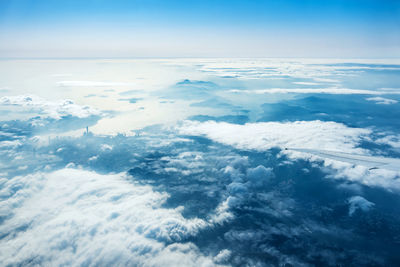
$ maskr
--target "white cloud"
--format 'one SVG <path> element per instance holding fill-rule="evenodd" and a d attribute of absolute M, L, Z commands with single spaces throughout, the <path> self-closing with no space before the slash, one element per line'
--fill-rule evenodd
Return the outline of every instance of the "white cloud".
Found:
<path fill-rule="evenodd" d="M 229 90 L 228 92 L 234 93 L 257 94 L 286 94 L 290 93 L 305 94 L 341 94 L 346 95 L 351 94 L 374 95 L 396 94 L 400 94 L 400 92 L 386 91 L 379 91 L 367 90 L 353 89 L 333 87 L 328 88 L 272 88 L 268 89 L 246 90 L 236 90 L 238 89 Z"/>
<path fill-rule="evenodd" d="M 189 65 L 198 64 L 200 70 L 218 76 L 230 76 L 239 79 L 267 79 L 271 78 L 275 79 L 280 77 L 287 78 L 287 76 L 294 78 L 313 79 L 314 81 L 328 83 L 339 83 L 330 77 L 350 76 L 361 73 L 366 70 L 396 70 L 399 68 L 388 66 L 378 66 L 374 64 L 391 64 L 392 62 L 385 60 L 362 60 L 324 59 L 269 59 L 265 58 L 257 59 L 243 59 L 225 58 L 223 59 L 198 59 L 195 61 L 189 59 L 186 61 L 179 60 L 179 65 Z M 360 63 L 364 65 L 344 65 L 341 63 Z M 171 64 L 173 60 L 168 63 Z"/>
<path fill-rule="evenodd" d="M 214 261 L 218 263 L 222 263 L 226 262 L 230 259 L 231 255 L 232 254 L 230 250 L 224 249 L 225 250 L 221 250 L 214 258 Z"/>
<path fill-rule="evenodd" d="M 0 232 L 7 235 L 0 240 L 0 261 L 5 265 L 15 265 L 27 263 L 52 266 L 69 265 L 78 266 L 87 264 L 91 265 L 174 266 L 214 266 L 212 259 L 201 254 L 195 245 L 188 243 L 166 245 L 165 242 L 179 241 L 197 233 L 199 229 L 210 225 L 198 218 L 186 219 L 181 214 L 182 208 L 171 209 L 163 208 L 162 205 L 168 197 L 168 194 L 155 192 L 148 186 L 133 184 L 123 174 L 103 175 L 92 172 L 74 169 L 64 169 L 51 173 L 36 173 L 24 177 L 20 176 L 2 182 L 0 215 L 7 218 L 0 227 Z"/>
<path fill-rule="evenodd" d="M 220 143 L 233 146 L 238 149 L 264 151 L 274 147 L 287 148 L 304 148 L 320 150 L 329 150 L 362 155 L 369 152 L 358 147 L 362 140 L 367 139 L 367 141 L 372 133 L 371 129 L 355 128 L 346 127 L 343 123 L 317 121 L 275 122 L 249 123 L 244 125 L 240 125 L 221 122 L 209 121 L 205 122 L 185 121 L 181 126 L 176 129 L 182 134 L 204 136 Z M 340 179 L 345 179 L 362 183 L 369 186 L 378 186 L 383 187 L 389 190 L 400 190 L 400 182 L 397 172 L 383 169 L 371 170 L 363 166 L 351 164 L 327 158 L 323 158 L 310 154 L 287 150 L 289 151 L 281 151 L 291 158 L 301 158 L 313 161 L 323 161 L 326 171 L 330 172 L 333 169 L 337 171 L 330 177 Z"/>
<path fill-rule="evenodd" d="M 42 114 L 46 117 L 57 119 L 59 119 L 64 116 L 72 116 L 80 118 L 84 118 L 89 117 L 93 115 L 98 116 L 102 113 L 98 110 L 88 106 L 83 106 L 76 104 L 71 100 L 49 101 L 43 98 L 33 95 L 19 95 L 17 96 L 4 96 L 0 98 L 0 105 L 10 105 L 22 107 L 28 111 L 33 111 Z"/>
<path fill-rule="evenodd" d="M 359 165 L 353 165 L 343 162 L 333 160 L 329 159 L 324 159 L 324 165 L 330 168 L 337 170 L 337 172 L 331 175 L 332 178 L 343 179 L 349 180 L 354 182 L 358 182 L 368 186 L 375 187 L 375 186 L 382 187 L 390 191 L 395 191 L 400 192 L 400 181 L 399 177 L 400 173 L 395 171 L 383 169 L 378 169 L 368 170 L 370 168 Z M 317 160 L 317 157 L 311 157 L 310 160 Z M 318 159 L 321 160 L 321 158 Z"/>
<path fill-rule="evenodd" d="M 365 212 L 369 211 L 375 204 L 371 202 L 360 196 L 354 196 L 348 199 L 349 206 L 349 216 L 352 216 L 357 209 L 361 210 Z"/>
<path fill-rule="evenodd" d="M 265 168 L 264 166 L 260 165 L 255 168 L 250 168 L 248 169 L 247 174 L 248 179 L 253 183 L 251 184 L 262 184 L 266 180 L 271 179 L 274 175 L 271 168 Z"/>
<path fill-rule="evenodd" d="M 230 208 L 234 207 L 237 205 L 238 199 L 235 197 L 229 196 L 228 198 L 217 206 L 216 213 L 210 217 L 210 223 L 213 224 L 218 224 L 222 225 L 225 222 L 231 220 L 234 216 L 230 210 Z"/>
<path fill-rule="evenodd" d="M 88 81 L 59 81 L 58 83 L 57 81 L 57 86 L 64 87 L 101 87 L 120 86 L 128 86 L 133 85 L 132 83 L 116 82 L 106 82 Z"/>
<path fill-rule="evenodd" d="M 400 148 L 400 135 L 387 135 L 383 137 L 381 137 L 375 140 L 376 143 L 380 144 L 384 144 L 392 146 L 394 148 Z"/>
<path fill-rule="evenodd" d="M 314 77 L 313 80 L 318 82 L 333 83 L 338 83 L 341 81 L 333 79 L 329 78 L 322 78 Z"/>
<path fill-rule="evenodd" d="M 375 101 L 377 105 L 378 104 L 382 104 L 386 105 L 395 104 L 399 102 L 396 100 L 380 97 L 369 97 L 371 98 L 366 98 L 367 101 Z"/>
<path fill-rule="evenodd" d="M 177 129 L 181 134 L 196 135 L 200 135 L 205 136 L 217 142 L 233 146 L 240 149 L 253 149 L 261 151 L 267 150 L 274 147 L 307 148 L 334 150 L 339 148 L 344 152 L 362 152 L 362 150 L 356 147 L 363 137 L 368 136 L 372 131 L 368 129 L 346 127 L 344 124 L 333 122 L 325 122 L 317 120 L 315 121 L 307 121 L 285 122 L 286 123 L 276 122 L 248 123 L 244 125 L 233 124 L 222 122 L 209 121 L 205 122 L 190 121 L 186 121 Z"/>
<path fill-rule="evenodd" d="M 310 82 L 293 82 L 293 84 L 302 85 L 320 85 L 320 83 Z"/>
<path fill-rule="evenodd" d="M 98 156 L 93 156 L 89 158 L 88 161 L 96 161 L 98 158 Z"/>
<path fill-rule="evenodd" d="M 102 150 L 100 151 L 109 151 L 113 149 L 113 147 L 107 144 L 102 144 L 100 149 Z"/>
<path fill-rule="evenodd" d="M 22 145 L 21 141 L 19 140 L 14 140 L 12 141 L 0 141 L 0 148 L 4 149 L 5 148 L 15 148 Z"/>

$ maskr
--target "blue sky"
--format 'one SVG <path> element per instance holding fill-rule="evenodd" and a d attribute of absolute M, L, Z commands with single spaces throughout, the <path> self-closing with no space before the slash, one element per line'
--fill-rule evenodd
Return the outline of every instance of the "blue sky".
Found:
<path fill-rule="evenodd" d="M 0 4 L 0 57 L 200 57 L 204 56 L 243 57 L 400 57 L 400 1 L 347 0 L 303 1 L 286 0 L 282 1 L 186 1 L 136 0 L 132 1 L 120 0 L 113 1 L 97 0 L 88 1 L 22 0 L 18 1 L 2 0 Z"/>

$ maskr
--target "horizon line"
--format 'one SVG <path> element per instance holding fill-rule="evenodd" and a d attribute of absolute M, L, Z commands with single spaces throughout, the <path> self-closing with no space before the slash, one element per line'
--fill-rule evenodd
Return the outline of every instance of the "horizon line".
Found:
<path fill-rule="evenodd" d="M 88 59 L 93 60 L 102 60 L 125 59 L 390 59 L 394 60 L 396 59 L 400 59 L 400 57 L 356 57 L 338 57 L 302 56 L 240 56 L 139 56 L 117 57 L 112 57 L 101 56 L 97 57 L 0 57 L 0 60 L 84 60 Z"/>

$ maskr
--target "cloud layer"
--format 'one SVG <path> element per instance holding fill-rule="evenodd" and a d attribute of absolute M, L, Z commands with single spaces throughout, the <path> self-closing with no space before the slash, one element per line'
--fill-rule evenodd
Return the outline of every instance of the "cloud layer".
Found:
<path fill-rule="evenodd" d="M 371 130 L 359 128 L 351 128 L 339 123 L 333 122 L 326 122 L 315 120 L 317 121 L 304 121 L 288 122 L 284 123 L 278 122 L 248 123 L 244 125 L 240 125 L 221 122 L 210 121 L 204 122 L 186 121 L 177 129 L 181 134 L 194 135 L 203 135 L 215 141 L 242 149 L 252 149 L 264 151 L 274 147 L 307 148 L 334 150 L 339 147 L 344 152 L 352 152 L 361 151 L 357 146 L 361 140 L 371 134 Z"/>
<path fill-rule="evenodd" d="M 3 222 L 0 228 L 3 234 L 0 244 L 0 258 L 4 265 L 36 265 L 82 265 L 89 264 L 93 265 L 166 266 L 208 266 L 215 265 L 211 258 L 202 255 L 195 246 L 189 242 L 185 242 L 168 245 L 169 241 L 179 241 L 197 233 L 198 229 L 204 226 L 204 221 L 197 219 L 184 219 L 179 209 L 161 208 L 168 194 L 155 192 L 148 186 L 133 184 L 122 174 L 108 175 L 101 175 L 93 172 L 74 169 L 64 169 L 51 173 L 38 173 L 2 181 L 1 200 L 1 217 Z"/>
<path fill-rule="evenodd" d="M 284 148 L 297 148 L 321 150 L 329 150 L 341 152 L 368 155 L 369 151 L 360 147 L 362 142 L 371 142 L 370 136 L 373 132 L 369 129 L 348 127 L 343 124 L 334 122 L 312 121 L 278 122 L 248 123 L 244 125 L 233 124 L 222 122 L 209 121 L 205 122 L 185 121 L 177 130 L 182 134 L 187 135 L 204 136 L 214 141 L 224 144 L 229 145 L 242 150 L 247 150 L 266 151 L 273 148 L 279 148 L 283 150 L 283 153 L 293 159 L 305 159 L 318 162 L 323 161 L 323 164 L 338 171 L 331 176 L 340 179 L 348 179 L 352 181 L 357 181 L 370 186 L 376 186 L 383 187 L 390 190 L 400 190 L 400 182 L 398 179 L 399 173 L 392 170 L 381 169 L 369 171 L 367 166 L 349 164 L 348 162 L 338 161 L 331 158 L 319 157 L 312 154 L 289 150 L 285 152 Z M 383 139 L 379 139 L 375 142 L 384 142 Z"/>
<path fill-rule="evenodd" d="M 111 60 L 105 62 L 96 60 L 1 61 L 4 91 L 0 103 L 0 208 L 0 262 L 5 265 L 140 266 L 287 266 L 370 266 L 399 266 L 400 173 L 381 168 L 372 170 L 378 158 L 400 158 L 399 113 L 397 108 L 400 65 L 387 61 L 368 61 L 277 59 L 208 59 Z M 80 101 L 46 99 L 23 93 L 20 88 L 30 88 L 38 95 L 63 95 Z M 131 84 L 111 81 L 138 81 L 141 89 L 128 88 Z M 94 109 L 85 103 L 105 107 L 108 111 Z M 60 81 L 62 76 L 80 77 L 75 80 Z M 344 157 L 353 158 L 353 162 L 339 160 Z M 374 165 L 361 165 L 362 160 Z M 15 77 L 28 77 L 18 81 Z"/>
<path fill-rule="evenodd" d="M 20 95 L 16 96 L 4 96 L 0 98 L 0 105 L 8 105 L 20 107 L 28 111 L 33 111 L 38 113 L 42 116 L 55 119 L 59 119 L 66 116 L 71 116 L 79 118 L 86 118 L 92 116 L 100 116 L 101 112 L 95 109 L 88 106 L 83 106 L 75 104 L 73 100 L 69 100 L 49 101 L 43 98 L 33 95 Z"/>
<path fill-rule="evenodd" d="M 353 94 L 360 95 L 395 95 L 400 94 L 399 92 L 389 91 L 382 91 L 366 90 L 332 87 L 334 88 L 272 88 L 268 89 L 248 90 L 239 90 L 233 89 L 228 92 L 235 93 L 260 94 L 286 94 L 290 93 L 295 94 L 328 94 L 349 95 Z M 370 98 L 367 100 L 373 100 L 377 98 Z"/>

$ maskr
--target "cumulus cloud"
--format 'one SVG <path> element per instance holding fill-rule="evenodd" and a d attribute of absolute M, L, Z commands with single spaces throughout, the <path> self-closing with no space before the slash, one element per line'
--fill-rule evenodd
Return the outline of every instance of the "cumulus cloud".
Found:
<path fill-rule="evenodd" d="M 272 171 L 272 168 L 265 168 L 264 166 L 260 165 L 255 168 L 252 168 L 248 169 L 247 174 L 248 179 L 253 183 L 251 184 L 258 184 L 258 185 L 268 181 L 268 179 L 271 179 L 274 175 Z"/>
<path fill-rule="evenodd" d="M 225 250 L 221 250 L 214 258 L 214 261 L 218 263 L 223 263 L 227 262 L 230 258 L 232 253 L 231 252 L 231 251 L 227 249 L 223 249 Z"/>
<path fill-rule="evenodd" d="M 375 104 L 380 104 L 387 105 L 394 104 L 398 103 L 398 101 L 393 99 L 391 99 L 380 97 L 369 97 L 371 98 L 366 98 L 367 101 L 374 101 L 377 103 Z"/>
<path fill-rule="evenodd" d="M 348 199 L 349 207 L 349 216 L 352 216 L 356 210 L 360 210 L 366 212 L 370 210 L 375 204 L 371 202 L 360 196 L 354 196 Z"/>
<path fill-rule="evenodd" d="M 370 168 L 359 165 L 352 166 L 347 163 L 328 159 L 323 159 L 325 165 L 338 171 L 330 176 L 339 179 L 344 179 L 349 180 L 354 182 L 358 182 L 371 187 L 383 187 L 389 191 L 400 192 L 400 179 L 398 179 L 400 175 L 399 172 L 383 169 L 378 169 L 368 170 Z"/>
<path fill-rule="evenodd" d="M 139 130 L 135 134 L 98 135 L 77 130 L 72 137 L 65 131 L 93 125 L 100 118 L 95 112 L 85 115 L 78 104 L 36 99 L 7 99 L 1 115 L 23 110 L 32 119 L 0 122 L 0 262 L 5 265 L 140 266 L 211 266 L 222 264 L 237 266 L 380 265 L 396 265 L 398 247 L 397 232 L 399 205 L 395 205 L 400 191 L 400 175 L 381 169 L 374 170 L 294 150 L 281 150 L 286 147 L 320 150 L 339 150 L 346 153 L 398 156 L 399 138 L 397 131 L 395 105 L 377 105 L 364 99 L 370 96 L 351 96 L 347 94 L 377 94 L 373 89 L 385 93 L 394 90 L 374 88 L 379 84 L 364 77 L 374 78 L 366 65 L 310 64 L 300 61 L 205 59 L 190 65 L 190 72 L 169 77 L 165 82 L 176 84 L 151 92 L 154 101 L 173 103 L 167 99 L 177 98 L 175 107 L 183 104 L 194 108 L 186 115 L 191 119 L 177 126 L 154 126 Z M 58 83 L 60 91 L 66 86 L 98 87 L 101 92 L 110 92 L 113 85 L 124 88 L 122 83 L 84 81 L 75 81 L 71 79 Z M 132 102 L 139 101 L 139 90 L 113 93 L 113 99 Z M 324 93 L 333 95 L 300 97 L 293 99 L 291 95 L 261 95 L 270 87 L 272 93 Z M 193 76 L 193 67 L 213 74 L 205 75 L 213 81 L 183 80 L 184 77 L 205 77 L 203 72 Z M 235 95 L 225 92 L 232 88 L 253 90 L 235 91 L 249 93 Z M 394 87 L 395 81 L 388 79 L 380 87 Z M 55 139 L 51 127 L 64 133 Z M 70 105 L 76 105 L 77 111 L 71 111 Z M 263 123 L 245 123 L 257 119 Z M 151 113 L 152 105 L 145 109 Z"/>
<path fill-rule="evenodd" d="M 325 122 L 317 120 L 316 121 L 274 122 L 250 123 L 242 125 L 211 121 L 204 122 L 190 121 L 186 121 L 177 129 L 181 134 L 205 136 L 217 142 L 233 146 L 240 149 L 254 149 L 260 151 L 264 151 L 274 147 L 290 147 L 297 148 L 297 147 L 334 150 L 339 147 L 344 152 L 363 152 L 357 147 L 360 141 L 371 133 L 370 129 L 354 128 L 347 127 L 343 124 L 334 122 Z"/>
<path fill-rule="evenodd" d="M 223 122 L 207 121 L 208 122 L 185 121 L 177 130 L 182 134 L 200 136 L 204 136 L 214 141 L 244 150 L 248 150 L 265 151 L 274 147 L 287 148 L 304 148 L 318 150 L 326 150 L 337 151 L 354 154 L 364 155 L 370 152 L 358 146 L 365 140 L 370 140 L 371 130 L 369 129 L 347 127 L 343 124 L 334 122 L 326 122 L 318 121 L 275 122 L 250 123 L 243 125 L 231 124 Z M 355 165 L 329 158 L 316 156 L 316 155 L 289 150 L 284 150 L 281 152 L 290 157 L 296 159 L 300 158 L 312 161 L 322 161 L 325 167 L 328 167 L 337 171 L 332 177 L 340 179 L 347 179 L 353 181 L 362 183 L 369 186 L 378 186 L 383 187 L 389 190 L 400 190 L 400 180 L 397 179 L 399 173 L 395 171 L 383 169 L 371 170 L 367 166 Z M 234 171 L 226 169 L 230 172 Z"/>
<path fill-rule="evenodd" d="M 184 241 L 189 236 L 195 235 L 199 229 L 205 225 L 204 221 L 196 218 L 186 219 L 182 216 L 180 208 L 172 209 L 162 208 L 163 204 L 168 197 L 165 193 L 154 192 L 151 187 L 132 183 L 123 174 L 101 175 L 94 172 L 68 168 L 51 173 L 38 173 L 25 176 L 20 176 L 4 181 L 0 192 L 1 206 L 0 215 L 3 221 L 0 227 L 2 238 L 0 242 L 0 261 L 6 265 L 34 264 L 43 265 L 82 265 L 167 266 L 210 266 L 215 265 L 211 257 L 203 256 L 194 244 Z M 178 243 L 168 244 L 174 241 L 183 241 Z"/>
<path fill-rule="evenodd" d="M 390 145 L 391 147 L 399 149 L 400 147 L 400 135 L 392 135 L 390 134 L 379 138 L 374 141 L 379 144 L 383 144 Z"/>
<path fill-rule="evenodd" d="M 71 116 L 79 118 L 86 118 L 92 116 L 100 116 L 101 112 L 98 110 L 88 106 L 83 106 L 76 104 L 71 100 L 66 100 L 50 101 L 40 97 L 33 95 L 20 95 L 16 96 L 4 96 L 0 98 L 0 105 L 9 105 L 21 107 L 28 111 L 30 110 L 38 113 L 45 117 L 56 119 L 59 119 L 66 116 Z"/>

